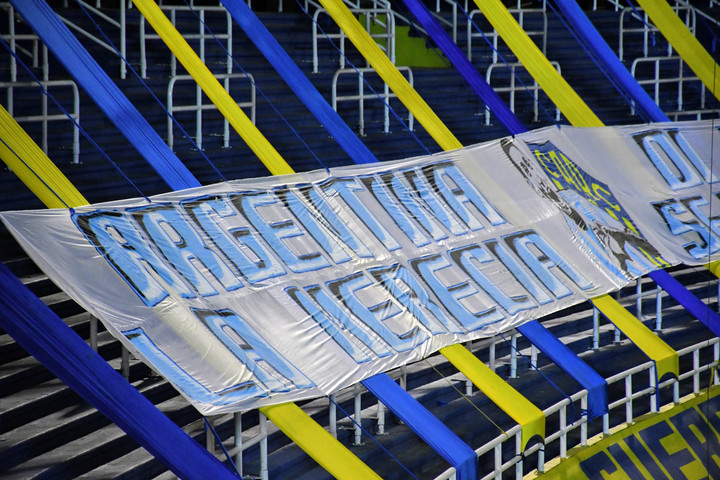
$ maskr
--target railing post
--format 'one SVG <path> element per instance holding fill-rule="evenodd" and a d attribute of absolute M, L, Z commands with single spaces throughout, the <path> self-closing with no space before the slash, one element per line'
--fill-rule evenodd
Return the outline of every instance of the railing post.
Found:
<path fill-rule="evenodd" d="M 643 320 L 642 305 L 642 277 L 638 277 L 636 281 L 636 317 L 641 321 Z"/>
<path fill-rule="evenodd" d="M 523 462 L 522 449 L 521 434 L 521 430 L 515 435 L 516 451 L 516 456 L 520 459 L 515 465 L 516 475 L 516 479 L 523 479 Z"/>
<path fill-rule="evenodd" d="M 234 415 L 234 445 L 238 450 L 235 456 L 235 465 L 242 478 L 243 473 L 242 456 L 242 446 L 243 442 L 242 435 L 242 413 L 237 411 Z"/>
<path fill-rule="evenodd" d="M 213 456 L 215 452 L 215 438 L 212 432 L 213 424 L 213 418 L 209 416 L 205 417 L 206 422 L 205 426 L 206 444 L 206 448 Z"/>
<path fill-rule="evenodd" d="M 494 464 L 495 480 L 502 480 L 502 443 L 498 443 L 494 448 Z"/>
<path fill-rule="evenodd" d="M 360 386 L 357 383 L 355 387 L 354 408 L 354 419 L 355 423 L 354 428 L 354 438 L 353 445 L 362 445 L 362 432 L 361 428 L 362 420 L 361 392 Z"/>
<path fill-rule="evenodd" d="M 382 402 L 378 401 L 377 408 L 377 435 L 385 435 L 385 408 Z"/>
<path fill-rule="evenodd" d="M 588 416 L 586 413 L 584 420 L 580 426 L 581 434 L 581 446 L 587 446 L 588 434 L 587 426 L 588 424 Z M 587 412 L 588 410 L 588 394 L 586 393 L 581 399 L 581 407 L 582 411 Z"/>
<path fill-rule="evenodd" d="M 692 359 L 693 363 L 693 393 L 697 394 L 700 390 L 700 378 L 698 370 L 699 370 L 699 350 L 694 350 Z"/>
<path fill-rule="evenodd" d="M 563 405 L 559 412 L 560 430 L 561 434 L 560 439 L 560 458 L 567 458 L 567 405 Z"/>
<path fill-rule="evenodd" d="M 662 290 L 658 285 L 658 291 L 656 297 L 656 323 L 655 328 L 658 332 L 662 330 Z"/>
<path fill-rule="evenodd" d="M 260 432 L 262 439 L 260 442 L 260 476 L 261 480 L 268 480 L 268 461 L 267 438 L 267 419 L 263 413 L 259 412 Z"/>
<path fill-rule="evenodd" d="M 628 375 L 625 379 L 625 387 L 626 401 L 627 399 L 626 406 L 626 424 L 632 424 L 633 416 L 633 411 L 632 388 L 632 375 Z"/>
<path fill-rule="evenodd" d="M 337 415 L 335 401 L 335 394 L 331 394 L 329 397 L 329 430 L 331 435 L 335 438 L 337 438 Z"/>
<path fill-rule="evenodd" d="M 599 310 L 593 305 L 593 350 L 599 350 Z"/>
<path fill-rule="evenodd" d="M 517 378 L 517 355 L 516 351 L 517 343 L 517 334 L 513 333 L 511 337 L 511 365 L 510 378 Z"/>
<path fill-rule="evenodd" d="M 123 346 L 121 350 L 121 372 L 123 377 L 127 380 L 129 380 L 130 373 L 129 370 L 129 351 Z"/>
<path fill-rule="evenodd" d="M 494 373 L 495 371 L 496 355 L 496 347 L 495 336 L 491 337 L 491 342 L 492 342 L 489 347 L 489 367 Z"/>

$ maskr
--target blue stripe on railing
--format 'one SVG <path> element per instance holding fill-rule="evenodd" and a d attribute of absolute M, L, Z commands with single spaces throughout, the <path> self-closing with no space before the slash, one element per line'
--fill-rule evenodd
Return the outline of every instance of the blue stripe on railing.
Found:
<path fill-rule="evenodd" d="M 477 479 L 477 458 L 474 450 L 465 443 L 454 433 L 427 410 L 387 375 L 383 373 L 374 376 L 363 381 L 363 385 L 440 455 L 456 469 L 458 480 L 472 480 Z"/>
<path fill-rule="evenodd" d="M 604 415 L 608 410 L 608 396 L 606 380 L 580 358 L 548 330 L 535 319 L 524 324 L 516 329 L 534 345 L 569 375 L 577 381 L 582 387 L 588 391 L 588 418 L 592 419 Z"/>
<path fill-rule="evenodd" d="M 0 297 L 0 326 L 20 345 L 56 375 L 60 379 L 125 431 L 181 478 L 203 480 L 208 478 L 219 479 L 238 479 L 226 467 L 162 413 L 113 369 L 53 312 L 10 272 L 5 266 L 0 263 L 0 288 L 4 292 Z"/>
<path fill-rule="evenodd" d="M 193 175 L 174 154 L 163 140 L 102 69 L 48 5 L 44 0 L 10 0 L 14 7 L 75 79 L 138 151 L 159 174 L 173 190 L 195 187 L 200 185 Z"/>
<path fill-rule="evenodd" d="M 371 163 L 379 161 L 332 108 L 279 44 L 272 35 L 243 0 L 220 0 L 235 20 L 298 97 L 352 159 L 356 163 Z"/>

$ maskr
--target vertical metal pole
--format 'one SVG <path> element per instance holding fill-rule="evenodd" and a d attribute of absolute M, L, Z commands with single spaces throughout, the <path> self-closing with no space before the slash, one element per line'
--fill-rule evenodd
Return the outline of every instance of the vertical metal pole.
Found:
<path fill-rule="evenodd" d="M 531 363 L 528 369 L 532 369 L 537 367 L 537 363 L 538 351 L 534 344 L 531 347 Z"/>
<path fill-rule="evenodd" d="M 599 311 L 594 305 L 593 307 L 593 350 L 599 350 Z"/>
<path fill-rule="evenodd" d="M 242 478 L 243 475 L 243 470 L 242 459 L 243 455 L 242 450 L 243 441 L 242 436 L 242 413 L 237 411 L 234 415 L 234 446 L 238 448 L 238 451 L 235 456 L 235 465 Z"/>
<path fill-rule="evenodd" d="M 636 316 L 641 322 L 643 317 L 642 310 L 642 279 L 640 276 L 636 281 Z"/>
<path fill-rule="evenodd" d="M 609 413 L 607 413 L 603 415 L 603 434 L 605 434 L 605 435 L 609 434 Z"/>
<path fill-rule="evenodd" d="M 511 337 L 511 367 L 510 378 L 517 378 L 517 356 L 516 352 L 517 340 L 517 334 L 513 334 Z"/>
<path fill-rule="evenodd" d="M 697 394 L 700 390 L 699 365 L 699 350 L 695 350 L 693 353 L 693 393 Z"/>
<path fill-rule="evenodd" d="M 650 408 L 651 412 L 658 412 L 659 410 L 657 401 L 658 397 L 659 386 L 656 382 L 656 378 L 655 369 L 651 368 L 649 371 L 649 385 L 654 386 L 654 390 L 650 396 Z"/>
<path fill-rule="evenodd" d="M 385 408 L 383 403 L 378 401 L 377 408 L 377 435 L 381 435 L 385 434 Z"/>
<path fill-rule="evenodd" d="M 354 430 L 354 445 L 362 445 L 362 431 L 360 427 L 362 423 L 362 418 L 361 395 L 360 388 L 357 384 L 355 388 L 354 409 L 355 407 L 354 416 L 355 423 Z"/>
<path fill-rule="evenodd" d="M 523 464 L 521 435 L 521 431 L 516 434 L 515 438 L 516 448 L 516 454 L 520 460 L 515 464 L 516 476 L 517 479 L 523 479 Z"/>
<path fill-rule="evenodd" d="M 335 395 L 331 394 L 329 397 L 329 424 L 330 434 L 335 438 L 337 438 L 337 417 L 335 401 Z"/>
<path fill-rule="evenodd" d="M 206 442 L 206 448 L 210 453 L 214 455 L 215 451 L 215 439 L 213 433 L 212 434 L 213 418 L 211 417 L 205 417 L 207 422 L 205 426 Z"/>
<path fill-rule="evenodd" d="M 633 417 L 632 383 L 632 376 L 630 375 L 625 378 L 625 391 L 627 403 L 626 404 L 626 423 L 631 424 Z"/>
<path fill-rule="evenodd" d="M 494 335 L 491 339 L 492 343 L 490 344 L 489 351 L 489 367 L 493 372 L 495 371 L 496 355 L 496 347 L 495 338 Z"/>
<path fill-rule="evenodd" d="M 560 430 L 561 434 L 560 439 L 560 458 L 567 458 L 567 406 L 565 405 L 559 410 Z"/>
<path fill-rule="evenodd" d="M 502 443 L 496 445 L 494 449 L 494 462 L 495 480 L 502 480 Z"/>
<path fill-rule="evenodd" d="M 655 328 L 658 332 L 662 330 L 662 290 L 659 290 L 656 297 L 656 323 Z"/>
<path fill-rule="evenodd" d="M 588 416 L 586 415 L 584 420 L 580 427 L 581 431 L 581 445 L 586 447 L 588 438 L 587 434 L 588 434 L 587 426 L 588 422 Z M 586 393 L 581 399 L 581 409 L 586 412 L 588 411 L 588 397 Z"/>
<path fill-rule="evenodd" d="M 129 351 L 123 346 L 121 350 L 121 372 L 123 377 L 127 380 L 129 380 L 129 374 L 130 376 L 129 367 Z"/>
<path fill-rule="evenodd" d="M 121 0 L 120 5 L 120 52 L 122 57 L 120 61 L 120 78 L 125 80 L 126 76 L 127 68 L 125 61 L 127 57 L 126 52 L 126 9 L 125 0 Z"/>
<path fill-rule="evenodd" d="M 261 413 L 259 413 L 260 426 L 260 430 L 262 437 L 260 444 L 260 459 L 261 463 L 260 468 L 260 474 L 261 480 L 268 480 L 268 462 L 267 453 L 268 455 L 267 446 L 267 418 Z"/>
<path fill-rule="evenodd" d="M 98 331 L 98 320 L 95 316 L 91 316 L 90 321 L 90 345 L 92 349 L 96 352 L 98 351 L 98 337 L 97 339 Z"/>

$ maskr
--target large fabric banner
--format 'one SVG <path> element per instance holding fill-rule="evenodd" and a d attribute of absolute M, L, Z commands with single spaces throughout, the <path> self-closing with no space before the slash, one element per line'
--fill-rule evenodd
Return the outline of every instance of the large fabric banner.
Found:
<path fill-rule="evenodd" d="M 701 264 L 713 259 L 720 246 L 716 184 L 720 170 L 712 161 L 720 158 L 720 133 L 711 122 L 693 122 L 598 128 L 552 127 L 436 155 L 278 177 L 234 181 L 162 195 L 75 208 L 1 213 L 0 217 L 30 255 L 53 280 L 96 317 L 135 354 L 167 378 L 204 414 L 234 411 L 329 394 L 375 374 L 427 356 L 443 346 L 492 335 L 554 311 L 615 290 L 642 273 L 680 263 Z"/>

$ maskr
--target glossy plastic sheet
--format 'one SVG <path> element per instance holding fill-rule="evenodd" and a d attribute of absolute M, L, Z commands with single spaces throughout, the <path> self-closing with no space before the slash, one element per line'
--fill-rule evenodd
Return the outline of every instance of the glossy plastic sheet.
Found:
<path fill-rule="evenodd" d="M 713 229 L 699 228 L 715 204 L 713 167 L 720 146 L 710 121 L 599 129 L 549 128 L 433 156 L 279 177 L 231 182 L 143 199 L 122 201 L 67 210 L 3 213 L 1 217 L 31 256 L 59 285 L 99 318 L 133 351 L 174 383 L 203 413 L 230 411 L 324 395 L 459 342 L 489 336 L 564 307 L 611 292 L 637 276 L 676 263 L 700 264 L 716 257 L 720 244 Z"/>

